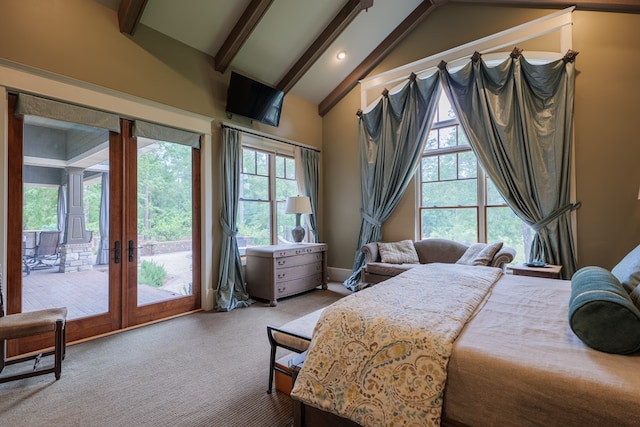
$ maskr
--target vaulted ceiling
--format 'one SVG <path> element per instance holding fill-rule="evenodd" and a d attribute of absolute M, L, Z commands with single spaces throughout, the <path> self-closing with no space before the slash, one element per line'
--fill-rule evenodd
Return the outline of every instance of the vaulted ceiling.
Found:
<path fill-rule="evenodd" d="M 117 10 L 121 33 L 133 34 L 139 25 L 144 25 L 212 56 L 217 71 L 221 73 L 232 70 L 287 92 L 293 93 L 318 105 L 319 114 L 324 115 L 384 58 L 417 25 L 440 5 L 451 2 L 550 8 L 559 9 L 574 5 L 580 10 L 595 10 L 640 13 L 640 0 L 586 0 L 576 1 L 546 0 L 301 0 L 97 0 Z M 338 61 L 337 53 L 346 50 L 346 58 Z"/>

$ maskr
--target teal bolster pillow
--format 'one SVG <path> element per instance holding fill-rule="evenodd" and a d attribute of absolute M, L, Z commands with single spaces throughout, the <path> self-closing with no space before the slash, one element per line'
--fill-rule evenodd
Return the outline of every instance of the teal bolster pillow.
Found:
<path fill-rule="evenodd" d="M 591 266 L 580 269 L 573 276 L 571 282 L 571 296 L 569 304 L 569 321 L 571 329 L 585 344 L 597 350 L 609 353 L 626 354 L 640 350 L 640 310 L 634 305 L 625 289 L 614 275 L 604 268 Z"/>

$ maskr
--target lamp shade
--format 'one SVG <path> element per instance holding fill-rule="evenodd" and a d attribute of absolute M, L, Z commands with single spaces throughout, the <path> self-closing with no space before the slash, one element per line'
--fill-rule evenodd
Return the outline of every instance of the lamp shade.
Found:
<path fill-rule="evenodd" d="M 288 197 L 285 209 L 285 213 L 290 214 L 312 214 L 311 208 L 310 201 L 309 197 L 303 196 Z"/>

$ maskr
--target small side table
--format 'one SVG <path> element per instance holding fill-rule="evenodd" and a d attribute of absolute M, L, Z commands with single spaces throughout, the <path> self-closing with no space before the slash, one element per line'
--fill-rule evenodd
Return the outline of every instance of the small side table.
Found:
<path fill-rule="evenodd" d="M 544 267 L 530 267 L 524 264 L 519 264 L 512 267 L 511 268 L 514 275 L 518 275 L 535 277 L 555 279 L 560 279 L 561 275 L 562 265 L 553 265 L 549 264 Z"/>

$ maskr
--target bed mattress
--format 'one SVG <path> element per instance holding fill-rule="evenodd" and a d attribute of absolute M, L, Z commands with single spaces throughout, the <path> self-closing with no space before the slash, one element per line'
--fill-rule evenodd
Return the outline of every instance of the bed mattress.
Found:
<path fill-rule="evenodd" d="M 499 280 L 483 305 L 465 327 L 455 343 L 449 362 L 444 401 L 444 413 L 446 418 L 471 426 L 568 426 L 601 425 L 640 426 L 640 406 L 638 402 L 640 387 L 640 354 L 628 355 L 614 355 L 593 350 L 580 341 L 571 331 L 567 317 L 570 294 L 570 281 L 506 275 Z"/>

